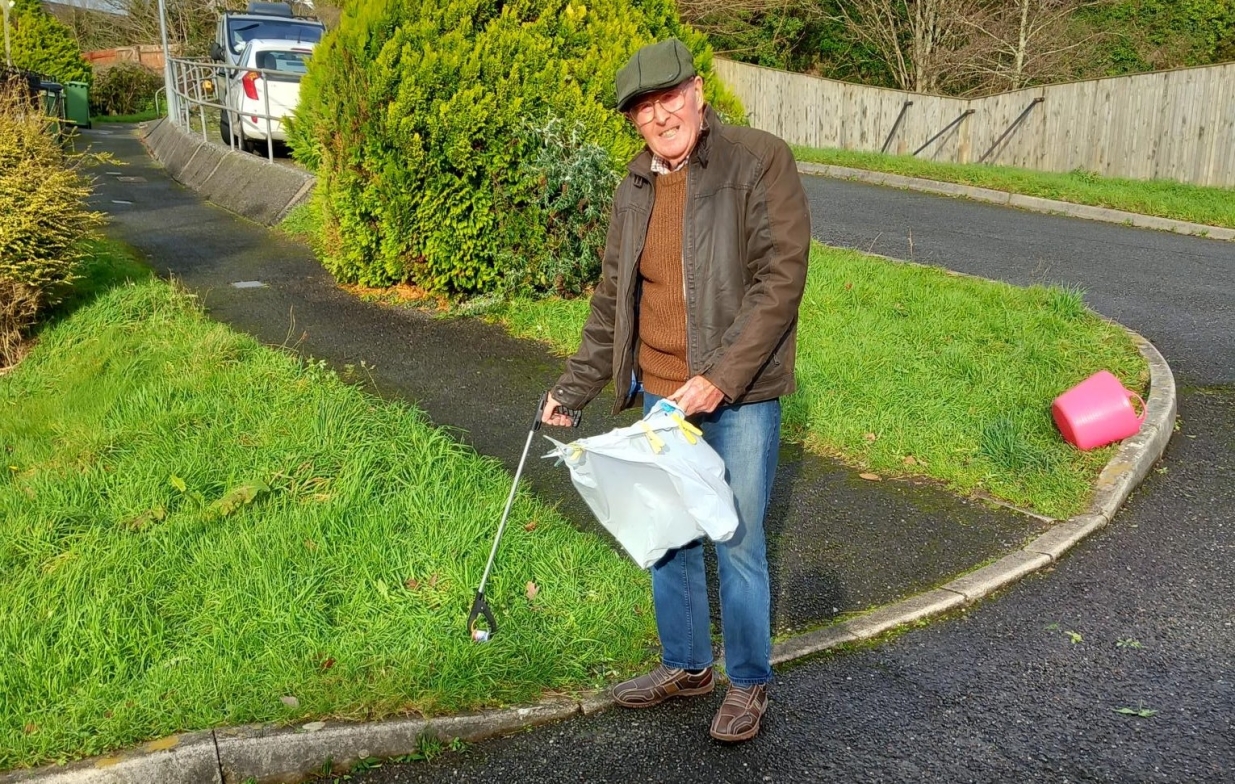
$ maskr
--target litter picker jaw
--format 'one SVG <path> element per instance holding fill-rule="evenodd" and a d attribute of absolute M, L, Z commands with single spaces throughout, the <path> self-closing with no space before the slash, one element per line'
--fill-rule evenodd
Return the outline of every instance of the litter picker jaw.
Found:
<path fill-rule="evenodd" d="M 516 493 L 518 485 L 534 435 L 541 425 L 541 416 L 546 403 L 548 392 L 540 396 L 533 422 L 527 437 L 485 569 L 468 617 L 467 624 L 470 635 L 475 642 L 486 642 L 498 629 L 494 616 L 485 598 L 484 592 Z M 571 427 L 578 427 L 583 412 L 559 406 L 556 411 L 570 416 L 572 422 Z M 482 617 L 489 628 L 482 628 L 476 624 Z"/>

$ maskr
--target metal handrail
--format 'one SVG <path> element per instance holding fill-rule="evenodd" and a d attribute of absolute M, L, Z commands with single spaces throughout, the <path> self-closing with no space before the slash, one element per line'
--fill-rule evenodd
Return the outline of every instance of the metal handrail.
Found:
<path fill-rule="evenodd" d="M 286 78 L 288 74 L 282 71 L 235 66 L 204 59 L 169 58 L 172 72 L 172 83 L 176 100 L 168 103 L 177 107 L 177 115 L 172 122 L 187 128 L 195 106 L 200 118 L 203 140 L 208 142 L 205 112 L 207 108 L 215 109 L 222 113 L 232 114 L 229 98 L 234 74 L 256 72 L 264 79 L 279 77 Z M 270 112 L 268 89 L 263 89 L 264 112 L 246 112 L 244 116 L 252 116 L 265 120 L 267 158 L 273 163 L 272 121 L 286 121 L 286 115 L 273 116 Z M 229 119 L 228 149 L 235 149 L 237 136 Z M 203 85 L 209 80 L 213 90 L 207 91 Z M 218 85 L 220 74 L 223 78 L 221 92 Z M 242 122 L 237 112 L 236 121 Z"/>

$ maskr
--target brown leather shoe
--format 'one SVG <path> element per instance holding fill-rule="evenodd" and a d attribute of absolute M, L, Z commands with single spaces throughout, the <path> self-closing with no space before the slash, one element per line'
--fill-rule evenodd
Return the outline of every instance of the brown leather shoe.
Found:
<path fill-rule="evenodd" d="M 612 694 L 619 705 L 629 708 L 645 708 L 654 706 L 670 698 L 700 695 L 710 693 L 714 686 L 713 672 L 710 667 L 695 676 L 682 669 L 666 667 L 663 663 L 650 673 L 618 684 L 613 687 Z"/>
<path fill-rule="evenodd" d="M 710 730 L 711 736 L 721 741 L 734 742 L 747 740 L 759 733 L 761 720 L 767 709 L 767 694 L 766 685 L 760 684 L 747 687 L 735 686 L 731 685 L 722 704 L 713 720 Z"/>

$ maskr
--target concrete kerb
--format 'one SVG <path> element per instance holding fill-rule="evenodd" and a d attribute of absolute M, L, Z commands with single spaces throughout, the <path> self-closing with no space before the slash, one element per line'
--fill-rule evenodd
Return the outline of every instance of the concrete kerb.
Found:
<path fill-rule="evenodd" d="M 294 167 L 275 164 L 262 157 L 229 149 L 207 142 L 164 119 L 143 127 L 142 139 L 153 157 L 164 166 L 175 180 L 201 194 L 213 203 L 239 215 L 267 226 L 276 225 L 288 212 L 307 198 L 315 182 L 314 175 Z"/>
<path fill-rule="evenodd" d="M 431 719 L 401 719 L 359 724 L 320 721 L 292 727 L 250 726 L 179 735 L 147 743 L 129 752 L 66 765 L 0 775 L 0 784 L 167 784 L 171 782 L 216 782 L 220 784 L 295 782 L 321 770 L 327 762 L 338 772 L 367 757 L 395 757 L 418 751 L 424 737 L 473 742 L 542 724 L 595 713 L 615 705 L 609 693 L 597 691 L 572 699 L 555 698 L 536 705 Z M 1150 368 L 1150 390 L 1142 432 L 1124 442 L 1099 478 L 1090 511 L 1056 524 L 1019 550 L 937 588 L 775 644 L 772 663 L 780 665 L 880 635 L 975 602 L 1056 561 L 1090 534 L 1104 527 L 1165 450 L 1173 429 L 1177 406 L 1173 373 L 1156 348 L 1142 336 L 1131 332 Z"/>
<path fill-rule="evenodd" d="M 798 172 L 928 193 L 960 197 L 1047 214 L 1056 214 L 1085 219 L 1235 242 L 1235 229 L 1212 226 L 1118 210 L 1054 200 L 979 187 L 840 166 L 798 162 Z"/>

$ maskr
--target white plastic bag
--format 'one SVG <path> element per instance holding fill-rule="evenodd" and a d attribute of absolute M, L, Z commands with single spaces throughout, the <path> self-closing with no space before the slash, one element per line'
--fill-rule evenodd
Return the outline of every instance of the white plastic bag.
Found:
<path fill-rule="evenodd" d="M 546 436 L 556 448 L 544 457 L 559 457 L 570 469 L 572 482 L 598 519 L 640 567 L 647 568 L 670 550 L 687 544 L 706 535 L 715 541 L 727 541 L 736 530 L 738 521 L 731 490 L 726 482 L 724 462 L 673 404 L 663 400 L 648 416 L 633 425 L 565 444 Z"/>

